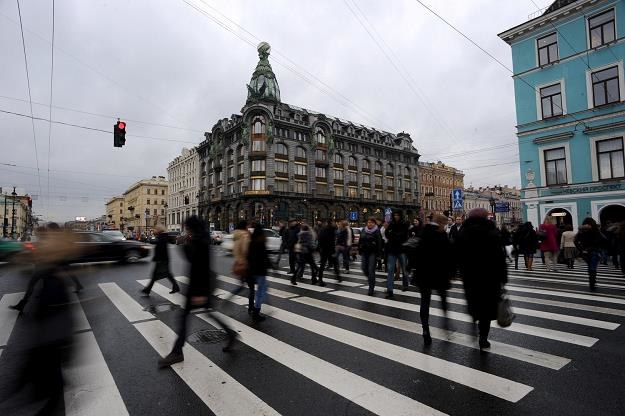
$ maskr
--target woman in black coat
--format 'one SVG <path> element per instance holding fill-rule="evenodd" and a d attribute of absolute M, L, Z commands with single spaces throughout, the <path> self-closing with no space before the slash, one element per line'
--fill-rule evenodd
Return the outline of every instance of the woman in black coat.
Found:
<path fill-rule="evenodd" d="M 266 238 L 263 229 L 261 225 L 256 225 L 252 234 L 247 257 L 248 263 L 248 278 L 253 280 L 257 287 L 255 292 L 254 309 L 252 315 L 254 322 L 260 322 L 265 320 L 265 317 L 260 314 L 261 307 L 265 297 L 267 289 L 267 271 L 271 266 L 266 247 Z"/>
<path fill-rule="evenodd" d="M 491 321 L 497 318 L 498 305 L 501 295 L 502 288 L 507 282 L 507 267 L 505 250 L 501 243 L 501 237 L 494 223 L 487 218 L 488 212 L 482 208 L 478 208 L 469 212 L 468 217 L 457 240 L 456 255 L 458 259 L 460 271 L 464 284 L 465 294 L 468 306 L 468 312 L 479 325 L 479 345 L 481 349 L 491 347 L 487 339 Z"/>
<path fill-rule="evenodd" d="M 424 345 L 430 345 L 432 341 L 429 328 L 429 309 L 433 289 L 437 290 L 441 298 L 442 309 L 447 311 L 446 292 L 449 287 L 449 283 L 455 271 L 455 265 L 450 256 L 451 244 L 445 231 L 445 226 L 448 222 L 447 217 L 441 214 L 435 214 L 430 223 L 425 225 L 420 234 L 420 242 L 411 260 L 411 264 L 418 265 L 415 275 L 417 284 L 419 287 L 421 296 L 420 317 L 423 329 Z"/>
<path fill-rule="evenodd" d="M 161 279 L 166 278 L 171 282 L 172 286 L 171 294 L 179 292 L 180 290 L 179 286 L 173 277 L 169 269 L 168 238 L 164 227 L 158 226 L 155 231 L 157 238 L 157 242 L 155 246 L 154 254 L 152 260 L 155 264 L 150 282 L 141 292 L 148 297 L 153 286 L 156 281 Z"/>

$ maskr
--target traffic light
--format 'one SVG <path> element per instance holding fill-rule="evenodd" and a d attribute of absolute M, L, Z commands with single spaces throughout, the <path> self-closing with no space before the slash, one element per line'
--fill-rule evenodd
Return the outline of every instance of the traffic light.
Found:
<path fill-rule="evenodd" d="M 30 196 L 28 199 L 28 207 L 31 208 L 32 208 L 32 199 Z"/>
<path fill-rule="evenodd" d="M 114 126 L 114 147 L 121 147 L 125 145 L 126 123 L 122 121 L 118 120 L 116 124 Z"/>

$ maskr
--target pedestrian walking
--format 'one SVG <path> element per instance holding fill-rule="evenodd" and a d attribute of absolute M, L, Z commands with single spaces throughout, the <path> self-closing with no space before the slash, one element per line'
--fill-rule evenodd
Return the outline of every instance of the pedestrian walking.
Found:
<path fill-rule="evenodd" d="M 155 263 L 150 282 L 148 284 L 142 291 L 144 295 L 149 296 L 152 288 L 156 281 L 165 278 L 171 282 L 172 287 L 171 294 L 176 293 L 180 291 L 179 285 L 174 278 L 170 270 L 170 262 L 168 250 L 168 239 L 165 227 L 161 225 L 158 225 L 155 230 L 157 241 L 156 243 L 152 260 Z"/>
<path fill-rule="evenodd" d="M 254 300 L 252 318 L 254 322 L 261 322 L 265 320 L 264 316 L 260 314 L 262 305 L 266 296 L 267 288 L 267 272 L 271 265 L 266 246 L 266 238 L 261 225 L 256 225 L 252 234 L 247 255 L 247 262 L 249 266 L 248 274 L 253 282 L 256 286 L 256 290 Z"/>
<path fill-rule="evenodd" d="M 187 218 L 184 224 L 188 234 L 188 241 L 183 247 L 184 253 L 189 265 L 188 275 L 189 279 L 185 305 L 179 317 L 177 338 L 171 352 L 166 357 L 159 359 L 158 364 L 160 368 L 166 367 L 176 363 L 184 361 L 183 348 L 186 337 L 188 316 L 193 309 L 211 307 L 212 303 L 211 299 L 216 283 L 216 277 L 211 268 L 210 237 L 202 220 L 195 215 Z M 209 312 L 211 319 L 227 333 L 228 339 L 227 345 L 223 348 L 224 352 L 230 352 L 236 339 L 236 332 L 227 325 L 217 313 Z"/>
<path fill-rule="evenodd" d="M 382 237 L 375 219 L 371 217 L 368 219 L 367 224 L 362 230 L 359 240 L 358 247 L 359 254 L 361 255 L 361 266 L 363 273 L 367 276 L 369 286 L 368 295 L 373 297 L 376 278 L 376 263 L 379 256 L 381 256 L 383 244 Z"/>
<path fill-rule="evenodd" d="M 564 228 L 565 231 L 562 234 L 561 240 L 560 247 L 563 253 L 564 260 L 566 264 L 568 269 L 573 269 L 574 267 L 575 258 L 577 257 L 577 249 L 575 243 L 576 233 L 573 229 L 573 226 L 570 224 L 566 224 Z"/>
<path fill-rule="evenodd" d="M 290 282 L 295 285 L 297 284 L 297 278 L 302 279 L 304 272 L 305 266 L 309 265 L 311 272 L 311 284 L 317 284 L 317 277 L 318 269 L 313 256 L 314 248 L 314 235 L 307 224 L 303 224 L 298 235 L 298 240 L 297 244 L 298 248 L 298 266 L 296 272 Z"/>
<path fill-rule="evenodd" d="M 538 245 L 538 239 L 537 234 L 531 222 L 527 222 L 520 226 L 515 234 L 516 243 L 518 248 L 518 253 L 523 256 L 526 270 L 531 271 L 533 270 L 533 264 L 534 258 Z"/>
<path fill-rule="evenodd" d="M 502 224 L 500 228 L 501 241 L 506 253 L 506 256 L 507 260 L 511 262 L 512 260 L 511 254 L 512 250 L 512 243 L 511 234 L 505 224 Z"/>
<path fill-rule="evenodd" d="M 248 288 L 248 314 L 252 314 L 254 310 L 255 286 L 254 281 L 249 271 L 248 253 L 250 244 L 251 237 L 247 227 L 247 221 L 241 220 L 237 225 L 233 233 L 233 247 L 232 252 L 234 259 L 232 270 L 235 275 L 241 279 L 241 285 L 232 293 L 235 295 L 241 292 L 246 285 Z"/>
<path fill-rule="evenodd" d="M 507 273 L 506 256 L 501 243 L 501 237 L 494 223 L 488 219 L 488 211 L 482 208 L 477 208 L 470 211 L 457 240 L 455 252 L 459 262 L 459 267 L 463 281 L 468 310 L 474 321 L 478 321 L 480 349 L 489 348 L 490 344 L 487 340 L 492 320 L 497 319 L 498 306 L 503 286 L 507 283 Z"/>
<path fill-rule="evenodd" d="M 300 225 L 295 219 L 291 219 L 287 234 L 287 240 L 286 247 L 288 251 L 289 257 L 289 266 L 291 275 L 295 275 L 297 267 L 297 254 L 295 250 L 296 245 L 298 240 L 298 235 L 300 231 Z"/>
<path fill-rule="evenodd" d="M 557 232 L 557 228 L 554 223 L 553 217 L 549 215 L 545 217 L 543 224 L 539 226 L 540 251 L 544 254 L 546 267 L 548 271 L 556 272 L 558 271 L 556 267 L 558 254 Z"/>
<path fill-rule="evenodd" d="M 417 217 L 416 216 L 413 220 L 411 225 L 409 229 L 409 238 L 412 237 L 418 237 L 420 234 L 423 227 L 422 224 L 421 220 Z"/>
<path fill-rule="evenodd" d="M 336 247 L 337 261 L 342 258 L 343 269 L 347 272 L 349 272 L 351 241 L 353 237 L 352 231 L 347 221 L 344 220 L 339 223 L 339 226 L 336 241 Z"/>
<path fill-rule="evenodd" d="M 607 242 L 605 238 L 601 233 L 598 225 L 593 218 L 587 217 L 583 221 L 575 238 L 575 245 L 580 252 L 582 257 L 587 263 L 590 289 L 594 290 L 596 287 L 597 273 L 597 269 L 600 259 L 601 252 L 605 247 Z"/>
<path fill-rule="evenodd" d="M 403 212 L 397 209 L 393 214 L 392 220 L 385 231 L 387 242 L 386 246 L 387 262 L 387 298 L 393 298 L 394 279 L 396 265 L 398 262 L 403 279 L 402 284 L 402 291 L 406 290 L 408 286 L 408 277 L 406 271 L 406 261 L 403 244 L 408 240 L 408 225 L 403 218 Z"/>
<path fill-rule="evenodd" d="M 431 301 L 432 291 L 436 289 L 441 299 L 442 310 L 447 311 L 446 293 L 449 288 L 450 281 L 456 271 L 453 256 L 448 255 L 451 251 L 451 243 L 446 233 L 445 228 L 448 218 L 441 214 L 434 214 L 429 224 L 425 225 L 420 236 L 420 243 L 415 251 L 410 263 L 416 265 L 415 276 L 415 281 L 419 289 L 421 297 L 420 312 L 420 318 L 423 331 L 424 344 L 427 346 L 431 344 L 432 340 L 429 327 L 429 310 Z"/>
<path fill-rule="evenodd" d="M 462 217 L 458 216 L 455 218 L 455 222 L 449 229 L 449 233 L 448 235 L 450 240 L 452 244 L 454 243 L 462 227 L 463 221 Z"/>
<path fill-rule="evenodd" d="M 320 262 L 318 278 L 319 278 L 319 286 L 325 286 L 323 279 L 323 274 L 327 264 L 329 268 L 333 266 L 336 279 L 341 281 L 337 256 L 338 252 L 337 237 L 337 230 L 332 220 L 328 220 L 325 225 L 320 231 L 318 239 L 319 243 L 318 247 L 320 255 Z"/>
<path fill-rule="evenodd" d="M 377 226 L 382 238 L 382 247 L 380 253 L 377 257 L 377 270 L 381 271 L 386 269 L 386 243 L 387 241 L 385 235 L 385 231 L 387 224 L 383 221 L 377 218 L 376 222 Z"/>
<path fill-rule="evenodd" d="M 619 247 L 618 237 L 619 239 L 619 224 L 608 221 L 606 226 L 606 230 L 604 234 L 607 240 L 607 253 L 611 260 L 612 264 L 615 269 L 620 269 L 619 254 L 618 245 Z"/>

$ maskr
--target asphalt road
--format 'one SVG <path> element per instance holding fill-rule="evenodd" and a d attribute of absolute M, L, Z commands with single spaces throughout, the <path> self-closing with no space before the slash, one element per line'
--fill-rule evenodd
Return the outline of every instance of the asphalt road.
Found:
<path fill-rule="evenodd" d="M 462 415 L 625 415 L 625 356 L 623 349 L 625 314 L 625 281 L 615 269 L 601 265 L 598 290 L 590 292 L 581 263 L 572 271 L 548 273 L 538 264 L 534 272 L 512 270 L 508 287 L 517 317 L 510 329 L 491 329 L 492 350 L 480 353 L 475 340 L 475 327 L 466 313 L 461 283 L 455 281 L 450 292 L 450 309 L 445 320 L 436 296 L 432 302 L 431 328 L 434 341 L 430 348 L 423 345 L 418 318 L 419 297 L 414 287 L 402 293 L 396 285 L 395 300 L 384 300 L 384 282 L 379 280 L 377 296 L 369 298 L 358 263 L 339 285 L 327 272 L 328 287 L 309 286 L 309 276 L 296 287 L 290 285 L 284 259 L 281 270 L 272 271 L 265 323 L 253 324 L 246 310 L 247 299 L 234 297 L 226 301 L 218 290 L 214 308 L 228 317 L 241 336 L 232 354 L 222 353 L 223 343 L 196 342 L 192 337 L 185 349 L 185 363 L 158 371 L 156 360 L 170 350 L 183 296 L 169 294 L 169 282 L 161 281 L 149 298 L 140 296 L 141 281 L 150 277 L 152 265 L 148 260 L 133 265 L 103 264 L 74 267 L 84 288 L 73 307 L 74 352 L 64 365 L 64 402 L 58 406 L 58 414 L 81 415 L 204 415 L 281 414 L 288 415 L 439 414 Z M 22 406 L 16 409 L 9 389 L 16 384 L 32 332 L 32 305 L 21 316 L 7 308 L 25 289 L 29 276 L 26 270 L 0 264 L 0 414 L 31 414 L 32 408 Z M 230 273 L 232 260 L 218 247 L 213 252 L 214 269 L 220 276 L 218 289 L 230 291 L 236 287 Z M 187 267 L 177 246 L 171 246 L 172 272 L 183 282 Z M 190 317 L 189 333 L 214 328 L 201 310 Z"/>

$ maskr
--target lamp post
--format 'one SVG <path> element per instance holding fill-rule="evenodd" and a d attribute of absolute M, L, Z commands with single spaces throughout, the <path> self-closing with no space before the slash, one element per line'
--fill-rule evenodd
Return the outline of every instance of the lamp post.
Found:
<path fill-rule="evenodd" d="M 147 239 L 148 233 L 148 224 L 150 213 L 150 212 L 149 208 L 146 208 L 145 211 L 145 223 L 146 221 L 145 229 L 145 233 Z"/>
<path fill-rule="evenodd" d="M 8 219 L 7 214 L 7 196 L 5 192 L 4 197 L 4 206 L 3 225 L 3 237 L 7 237 Z"/>
<path fill-rule="evenodd" d="M 15 200 L 17 195 L 16 190 L 15 192 L 16 187 L 13 187 L 13 192 L 11 193 L 12 197 L 12 210 L 11 231 L 11 238 L 14 239 L 16 238 L 15 232 L 16 232 L 15 228 L 16 228 L 16 222 L 15 214 L 16 216 L 15 204 Z"/>

